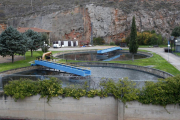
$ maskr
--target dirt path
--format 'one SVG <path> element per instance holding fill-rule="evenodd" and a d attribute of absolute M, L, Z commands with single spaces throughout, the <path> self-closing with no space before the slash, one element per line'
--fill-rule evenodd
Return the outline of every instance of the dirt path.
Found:
<path fill-rule="evenodd" d="M 12 62 L 12 58 L 13 57 L 9 56 L 4 57 L 0 56 L 0 63 L 11 63 Z M 15 56 L 14 57 L 14 61 L 23 60 L 24 58 L 24 56 L 21 56 L 17 55 Z"/>

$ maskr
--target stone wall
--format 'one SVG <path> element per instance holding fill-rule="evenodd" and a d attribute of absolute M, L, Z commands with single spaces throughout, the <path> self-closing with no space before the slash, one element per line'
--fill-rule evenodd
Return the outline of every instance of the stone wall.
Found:
<path fill-rule="evenodd" d="M 51 30 L 52 32 L 50 35 L 51 41 L 60 40 L 72 40 L 75 38 L 79 41 L 86 41 L 90 42 L 91 28 L 91 22 L 93 22 L 93 37 L 103 37 L 106 43 L 108 43 L 122 40 L 122 38 L 127 37 L 130 32 L 132 17 L 135 16 L 136 20 L 137 30 L 140 32 L 150 30 L 154 30 L 158 33 L 161 33 L 164 37 L 169 38 L 170 34 L 172 30 L 175 26 L 179 25 L 180 21 L 179 17 L 180 17 L 180 0 L 30 0 L 1 0 L 0 5 L 0 13 L 3 17 L 0 18 L 0 22 L 3 21 L 9 25 L 16 27 L 36 27 L 44 29 Z"/>
<path fill-rule="evenodd" d="M 97 97 L 91 98 L 85 97 L 81 97 L 80 100 L 75 99 L 71 97 L 63 98 L 61 96 L 57 97 L 54 97 L 49 103 L 46 103 L 46 98 L 39 99 L 40 95 L 25 98 L 24 100 L 19 100 L 16 102 L 10 97 L 6 97 L 3 95 L 1 95 L 0 100 L 1 107 L 0 108 L 0 118 L 13 118 L 22 119 L 45 120 L 99 120 L 153 120 L 179 120 L 180 116 L 179 111 L 180 113 L 180 106 L 178 105 L 167 105 L 166 110 L 163 106 L 155 105 L 145 105 L 140 103 L 136 101 L 127 102 L 126 106 L 120 101 L 117 100 L 112 97 L 103 98 Z"/>

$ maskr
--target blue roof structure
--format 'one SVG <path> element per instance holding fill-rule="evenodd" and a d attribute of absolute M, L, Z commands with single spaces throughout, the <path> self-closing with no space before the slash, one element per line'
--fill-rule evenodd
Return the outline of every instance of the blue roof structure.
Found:
<path fill-rule="evenodd" d="M 117 50 L 122 50 L 122 48 L 118 47 L 114 47 L 110 48 L 101 50 L 98 50 L 97 53 L 105 53 Z"/>
<path fill-rule="evenodd" d="M 43 61 L 35 60 L 35 64 L 31 64 L 31 66 L 40 65 L 51 68 L 63 71 L 65 72 L 74 74 L 82 76 L 86 76 L 91 75 L 91 71 L 86 69 L 80 68 L 82 67 L 77 67 L 69 65 L 56 63 L 45 61 Z"/>

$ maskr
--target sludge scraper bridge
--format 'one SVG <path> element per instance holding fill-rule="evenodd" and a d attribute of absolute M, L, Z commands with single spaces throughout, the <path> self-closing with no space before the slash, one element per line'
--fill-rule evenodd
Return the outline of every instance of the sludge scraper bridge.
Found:
<path fill-rule="evenodd" d="M 110 48 L 101 50 L 98 50 L 97 53 L 105 53 L 117 50 L 122 50 L 122 48 L 118 47 L 114 47 Z"/>
<path fill-rule="evenodd" d="M 86 69 L 84 69 L 80 67 L 73 66 L 65 64 L 55 63 L 52 62 L 35 60 L 35 64 L 31 64 L 31 66 L 41 65 L 42 66 L 48 67 L 54 69 L 60 70 L 65 72 L 74 74 L 82 76 L 86 76 L 91 75 L 91 71 Z"/>

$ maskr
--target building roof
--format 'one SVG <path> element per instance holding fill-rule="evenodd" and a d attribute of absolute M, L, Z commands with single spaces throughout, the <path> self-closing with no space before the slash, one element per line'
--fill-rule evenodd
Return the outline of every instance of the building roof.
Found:
<path fill-rule="evenodd" d="M 7 25 L 3 23 L 4 24 L 0 24 L 0 35 L 7 27 Z"/>
<path fill-rule="evenodd" d="M 24 28 L 20 27 L 16 29 L 18 30 L 18 31 L 22 33 L 23 33 L 30 29 L 30 30 L 34 30 L 33 31 L 41 33 L 41 32 L 46 33 L 48 33 L 53 32 L 48 30 L 37 28 Z"/>

